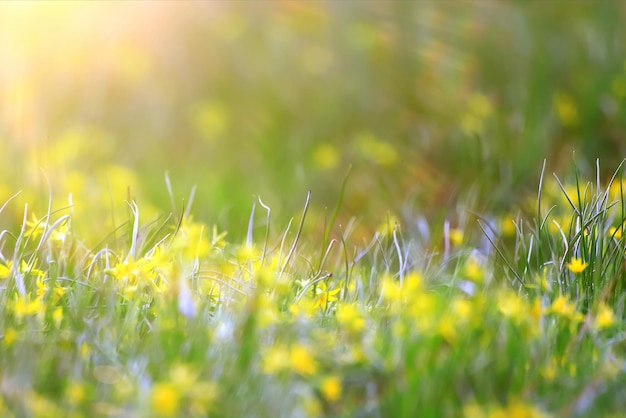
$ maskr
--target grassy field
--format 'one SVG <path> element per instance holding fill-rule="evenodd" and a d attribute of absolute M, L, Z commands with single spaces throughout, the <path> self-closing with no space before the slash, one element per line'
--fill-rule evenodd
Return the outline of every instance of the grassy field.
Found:
<path fill-rule="evenodd" d="M 622 2 L 255 1 L 239 2 L 0 2 L 0 139 L 3 151 L 0 178 L 0 417 L 613 417 L 626 416 L 626 210 L 623 159 L 626 155 L 626 34 L 622 28 L 626 10 Z"/>

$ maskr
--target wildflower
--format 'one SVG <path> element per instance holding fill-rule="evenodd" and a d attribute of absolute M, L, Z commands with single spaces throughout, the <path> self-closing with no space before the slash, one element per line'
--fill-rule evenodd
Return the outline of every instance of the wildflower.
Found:
<path fill-rule="evenodd" d="M 365 320 L 361 314 L 359 310 L 355 305 L 343 303 L 338 305 L 336 313 L 338 322 L 343 326 L 350 330 L 354 332 L 360 332 L 365 326 Z"/>
<path fill-rule="evenodd" d="M 186 260 L 192 260 L 207 255 L 213 246 L 209 241 L 205 233 L 205 228 L 203 224 L 193 222 L 192 217 L 184 218 L 177 232 L 177 233 L 174 237 L 170 249 L 173 251 L 179 251 Z M 213 236 L 218 242 L 221 238 Z"/>
<path fill-rule="evenodd" d="M 32 237 L 34 239 L 43 234 L 47 226 L 47 222 L 42 218 L 40 219 L 35 216 L 35 214 L 31 214 L 31 221 L 26 221 L 26 230 L 24 236 L 28 237 Z"/>
<path fill-rule="evenodd" d="M 174 384 L 179 388 L 185 390 L 190 389 L 195 383 L 197 379 L 197 374 L 193 372 L 189 366 L 181 363 L 176 363 L 171 366 L 169 373 L 170 381 Z"/>
<path fill-rule="evenodd" d="M 380 281 L 380 292 L 383 299 L 392 305 L 401 303 L 403 294 L 401 286 L 393 280 L 392 276 L 385 274 Z"/>
<path fill-rule="evenodd" d="M 533 283 L 527 283 L 523 286 L 530 289 L 539 289 L 539 291 L 544 292 L 550 293 L 552 289 L 551 285 L 547 277 L 547 269 L 543 268 L 540 273 L 534 275 Z"/>
<path fill-rule="evenodd" d="M 540 368 L 540 373 L 544 378 L 545 379 L 549 381 L 553 381 L 555 379 L 557 370 L 557 362 L 555 357 L 551 357 L 550 363 Z"/>
<path fill-rule="evenodd" d="M 366 132 L 364 133 L 358 134 L 356 140 L 358 149 L 362 155 L 376 163 L 377 165 L 384 166 L 392 166 L 398 160 L 398 154 L 395 148 L 390 144 L 380 139 L 372 133 Z"/>
<path fill-rule="evenodd" d="M 176 386 L 171 383 L 161 382 L 154 385 L 151 396 L 151 405 L 154 411 L 158 412 L 161 415 L 171 417 L 175 416 L 179 406 L 181 395 Z"/>
<path fill-rule="evenodd" d="M 327 400 L 331 402 L 336 401 L 341 397 L 342 391 L 341 379 L 337 376 L 330 376 L 323 379 L 320 389 L 323 397 Z"/>
<path fill-rule="evenodd" d="M 5 279 L 11 276 L 11 271 L 12 263 L 13 262 L 9 261 L 5 264 L 0 262 L 0 279 Z"/>
<path fill-rule="evenodd" d="M 220 233 L 216 225 L 214 225 L 212 231 L 211 239 L 210 242 L 212 247 L 221 248 L 226 244 L 225 239 L 228 233 L 224 231 Z"/>
<path fill-rule="evenodd" d="M 453 318 L 449 315 L 444 315 L 440 320 L 437 326 L 437 333 L 443 337 L 448 343 L 454 343 L 458 337 L 458 333 L 456 327 L 456 323 Z"/>
<path fill-rule="evenodd" d="M 287 368 L 289 364 L 289 359 L 290 353 L 284 346 L 278 345 L 270 348 L 262 354 L 261 368 L 262 372 L 266 374 L 275 374 L 279 373 Z"/>
<path fill-rule="evenodd" d="M 396 216 L 392 214 L 388 214 L 383 222 L 378 226 L 376 230 L 381 237 L 391 236 L 395 230 L 399 227 L 399 221 Z"/>
<path fill-rule="evenodd" d="M 340 292 L 339 288 L 332 290 L 327 290 L 326 283 L 322 282 L 317 286 L 316 293 L 316 300 L 315 305 L 321 307 L 322 309 L 326 309 L 328 303 L 331 302 L 337 301 L 338 298 L 337 295 Z"/>
<path fill-rule="evenodd" d="M 578 111 L 576 105 L 574 101 L 568 94 L 561 93 L 554 96 L 554 107 L 556 111 L 557 115 L 563 126 L 568 127 L 573 127 L 578 125 L 579 120 Z"/>
<path fill-rule="evenodd" d="M 56 326 L 59 327 L 63 319 L 63 310 L 61 306 L 60 306 L 56 308 L 55 309 L 52 314 L 52 318 Z"/>
<path fill-rule="evenodd" d="M 500 229 L 503 236 L 508 237 L 512 237 L 516 235 L 517 229 L 515 222 L 511 217 L 505 217 L 500 220 Z"/>
<path fill-rule="evenodd" d="M 72 382 L 68 384 L 65 390 L 65 394 L 70 403 L 76 405 L 82 403 L 86 396 L 86 392 L 84 386 L 77 382 Z"/>
<path fill-rule="evenodd" d="M 237 261 L 241 264 L 255 261 L 260 260 L 261 256 L 261 252 L 252 245 L 245 244 L 238 247 L 235 253 L 235 257 Z"/>
<path fill-rule="evenodd" d="M 3 338 L 3 342 L 5 346 L 7 348 L 11 346 L 17 340 L 18 336 L 18 335 L 17 331 L 13 328 L 9 328 L 5 330 Z"/>
<path fill-rule="evenodd" d="M 301 375 L 312 375 L 316 373 L 317 369 L 317 364 L 309 349 L 305 346 L 301 344 L 297 344 L 290 348 L 289 358 L 289 362 L 292 369 L 297 373 Z"/>
<path fill-rule="evenodd" d="M 616 226 L 610 226 L 607 232 L 609 236 L 619 241 L 622 237 L 622 233 L 624 228 L 624 226 L 614 227 Z"/>
<path fill-rule="evenodd" d="M 600 330 L 603 329 L 608 328 L 615 324 L 615 317 L 612 309 L 605 304 L 601 303 L 597 312 L 595 320 L 595 327 Z"/>
<path fill-rule="evenodd" d="M 472 317 L 472 308 L 471 304 L 468 300 L 459 298 L 454 300 L 451 307 L 452 308 L 452 312 L 457 319 L 461 321 L 466 321 Z"/>
<path fill-rule="evenodd" d="M 43 313 L 44 308 L 45 308 L 40 298 L 31 299 L 30 294 L 25 297 L 17 296 L 15 301 L 13 305 L 13 311 L 15 315 L 18 319 L 26 316 L 30 316 L 39 314 Z"/>
<path fill-rule="evenodd" d="M 214 382 L 205 382 L 201 381 L 195 383 L 190 392 L 193 397 L 191 404 L 191 407 L 194 412 L 193 416 L 199 415 L 204 416 L 208 416 L 208 410 L 212 407 L 219 395 L 219 386 Z"/>
<path fill-rule="evenodd" d="M 458 245 L 462 244 L 464 238 L 464 234 L 462 230 L 457 228 L 451 228 L 449 232 L 449 239 L 450 243 L 454 245 Z"/>
<path fill-rule="evenodd" d="M 227 131 L 230 120 L 230 116 L 226 108 L 222 103 L 213 101 L 203 101 L 193 105 L 190 114 L 190 120 L 196 130 L 204 140 L 212 141 L 221 136 Z"/>
<path fill-rule="evenodd" d="M 575 257 L 571 259 L 571 262 L 566 264 L 567 268 L 572 272 L 576 274 L 582 272 L 588 267 L 588 263 L 583 263 L 581 258 L 575 258 Z"/>
<path fill-rule="evenodd" d="M 260 296 L 258 300 L 258 305 L 257 314 L 259 322 L 259 327 L 264 328 L 277 323 L 280 319 L 278 313 L 276 306 L 277 306 L 272 294 L 264 292 Z"/>
<path fill-rule="evenodd" d="M 484 272 L 482 267 L 476 259 L 475 257 L 470 257 L 466 262 L 464 269 L 464 273 L 466 278 L 471 281 L 475 283 L 482 283 L 484 280 Z"/>
<path fill-rule="evenodd" d="M 131 255 L 126 261 L 119 263 L 113 268 L 106 271 L 107 273 L 112 275 L 120 281 L 126 284 L 132 285 L 152 277 L 155 275 L 154 268 L 154 264 L 148 258 L 140 258 L 135 260 Z"/>
<path fill-rule="evenodd" d="M 42 298 L 44 297 L 48 290 L 48 287 L 44 282 L 42 277 L 38 277 L 36 282 L 36 286 L 37 288 L 36 293 L 37 297 Z"/>
<path fill-rule="evenodd" d="M 57 226 L 52 232 L 50 236 L 50 240 L 54 242 L 63 243 L 66 239 L 69 234 L 69 223 L 70 222 L 66 221 L 60 225 Z"/>
<path fill-rule="evenodd" d="M 296 302 L 290 304 L 288 309 L 290 314 L 295 318 L 303 318 L 307 319 L 314 315 L 318 306 L 317 302 L 307 297 L 303 297 Z"/>
<path fill-rule="evenodd" d="M 505 292 L 498 297 L 498 301 L 497 305 L 499 310 L 503 316 L 513 319 L 514 321 L 518 322 L 524 319 L 528 313 L 528 305 L 527 307 L 525 301 L 517 295 L 511 292 Z"/>
<path fill-rule="evenodd" d="M 38 277 L 41 278 L 45 277 L 46 273 L 40 269 L 34 268 L 37 263 L 37 259 L 35 259 L 29 263 L 24 260 L 21 261 L 19 269 L 20 273 L 34 277 Z"/>
<path fill-rule="evenodd" d="M 315 164 L 319 167 L 324 170 L 328 170 L 335 167 L 339 161 L 339 155 L 335 147 L 329 144 L 324 144 L 317 147 L 314 151 L 312 157 Z"/>
<path fill-rule="evenodd" d="M 583 315 L 576 311 L 576 307 L 574 303 L 570 302 L 565 296 L 560 296 L 554 300 L 550 308 L 549 307 L 549 312 L 557 315 L 563 317 L 570 319 L 573 321 L 579 321 L 583 319 Z"/>
<path fill-rule="evenodd" d="M 463 416 L 466 418 L 488 418 L 488 412 L 484 410 L 481 406 L 474 402 L 472 402 L 463 406 Z"/>
<path fill-rule="evenodd" d="M 67 290 L 67 289 L 61 286 L 57 283 L 54 288 L 53 291 L 53 299 L 55 303 L 59 301 L 65 294 Z"/>

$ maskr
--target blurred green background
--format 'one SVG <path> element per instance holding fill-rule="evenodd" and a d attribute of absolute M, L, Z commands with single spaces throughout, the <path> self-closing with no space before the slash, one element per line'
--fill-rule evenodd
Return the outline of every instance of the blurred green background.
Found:
<path fill-rule="evenodd" d="M 0 2 L 0 139 L 2 146 L 0 201 L 22 189 L 22 194 L 6 207 L 0 227 L 21 219 L 25 201 L 39 214 L 46 210 L 49 181 L 56 209 L 72 204 L 77 223 L 111 229 L 111 206 L 125 209 L 123 199 L 137 198 L 147 221 L 172 207 L 164 178 L 167 171 L 172 184 L 177 212 L 193 186 L 197 186 L 192 212 L 197 219 L 220 225 L 238 239 L 245 232 L 250 209 L 257 195 L 272 208 L 272 216 L 284 222 L 302 208 L 307 190 L 313 190 L 312 213 L 319 214 L 336 204 L 342 179 L 352 165 L 339 222 L 358 217 L 364 230 L 381 222 L 388 210 L 409 217 L 417 213 L 442 218 L 460 202 L 473 202 L 475 211 L 508 211 L 522 197 L 536 190 L 542 162 L 547 157 L 547 172 L 568 170 L 574 160 L 583 172 L 592 173 L 598 157 L 607 177 L 626 154 L 626 2 L 528 1 L 441 2 L 431 1 L 45 2 Z"/>

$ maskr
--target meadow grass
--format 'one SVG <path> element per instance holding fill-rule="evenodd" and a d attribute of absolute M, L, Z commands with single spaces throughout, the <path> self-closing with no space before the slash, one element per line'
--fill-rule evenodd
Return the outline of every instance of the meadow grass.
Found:
<path fill-rule="evenodd" d="M 0 146 L 0 310 L 0 417 L 196 417 L 440 417 L 623 416 L 626 409 L 624 294 L 625 260 L 623 159 L 626 154 L 626 9 L 621 2 L 597 2 L 281 1 L 244 2 L 0 2 Z M 568 174 L 573 152 L 578 168 Z"/>
<path fill-rule="evenodd" d="M 310 193 L 301 215 L 281 231 L 271 224 L 270 209 L 259 198 L 249 220 L 249 234 L 244 242 L 228 242 L 226 231 L 194 221 L 190 209 L 145 221 L 139 206 L 127 201 L 128 219 L 103 242 L 89 247 L 74 230 L 68 208 L 50 208 L 44 216 L 34 217 L 25 206 L 22 228 L 3 231 L 0 270 L 0 414 L 7 417 L 112 416 L 322 417 L 456 416 L 477 417 L 618 416 L 625 409 L 625 388 L 623 182 L 618 174 L 608 184 L 575 182 L 569 185 L 543 176 L 533 211 L 500 219 L 478 214 L 462 225 L 445 226 L 441 239 L 423 229 L 420 235 L 390 215 L 368 241 L 355 241 L 351 225 L 333 228 L 334 216 L 328 216 L 316 237 L 306 226 Z"/>

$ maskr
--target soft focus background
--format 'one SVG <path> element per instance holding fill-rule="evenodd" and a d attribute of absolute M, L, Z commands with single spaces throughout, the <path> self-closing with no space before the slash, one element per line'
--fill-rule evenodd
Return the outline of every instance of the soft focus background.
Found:
<path fill-rule="evenodd" d="M 477 211 L 507 211 L 529 193 L 535 193 L 543 160 L 547 158 L 547 173 L 569 171 L 574 161 L 583 172 L 593 173 L 597 157 L 607 178 L 626 154 L 626 36 L 624 29 L 626 3 L 617 1 L 589 2 L 580 1 L 482 2 L 277 1 L 199 2 L 0 2 L 0 202 L 22 189 L 22 194 L 6 207 L 0 226 L 20 221 L 27 201 L 36 214 L 45 213 L 50 188 L 54 210 L 72 205 L 75 229 L 81 230 L 81 217 L 101 219 L 102 236 L 111 231 L 111 223 L 128 211 L 123 200 L 137 199 L 145 222 L 173 209 L 181 212 L 193 186 L 197 186 L 192 211 L 195 218 L 220 225 L 234 240 L 243 236 L 255 196 L 259 196 L 283 222 L 302 209 L 307 190 L 312 190 L 312 216 L 323 217 L 325 206 L 332 210 L 338 200 L 341 181 L 352 166 L 339 222 L 357 216 L 365 229 L 380 222 L 388 210 L 409 218 L 418 212 L 437 219 L 449 216 L 460 201 Z M 171 180 L 173 199 L 169 196 L 165 175 Z M 94 214 L 94 201 L 102 212 Z"/>

